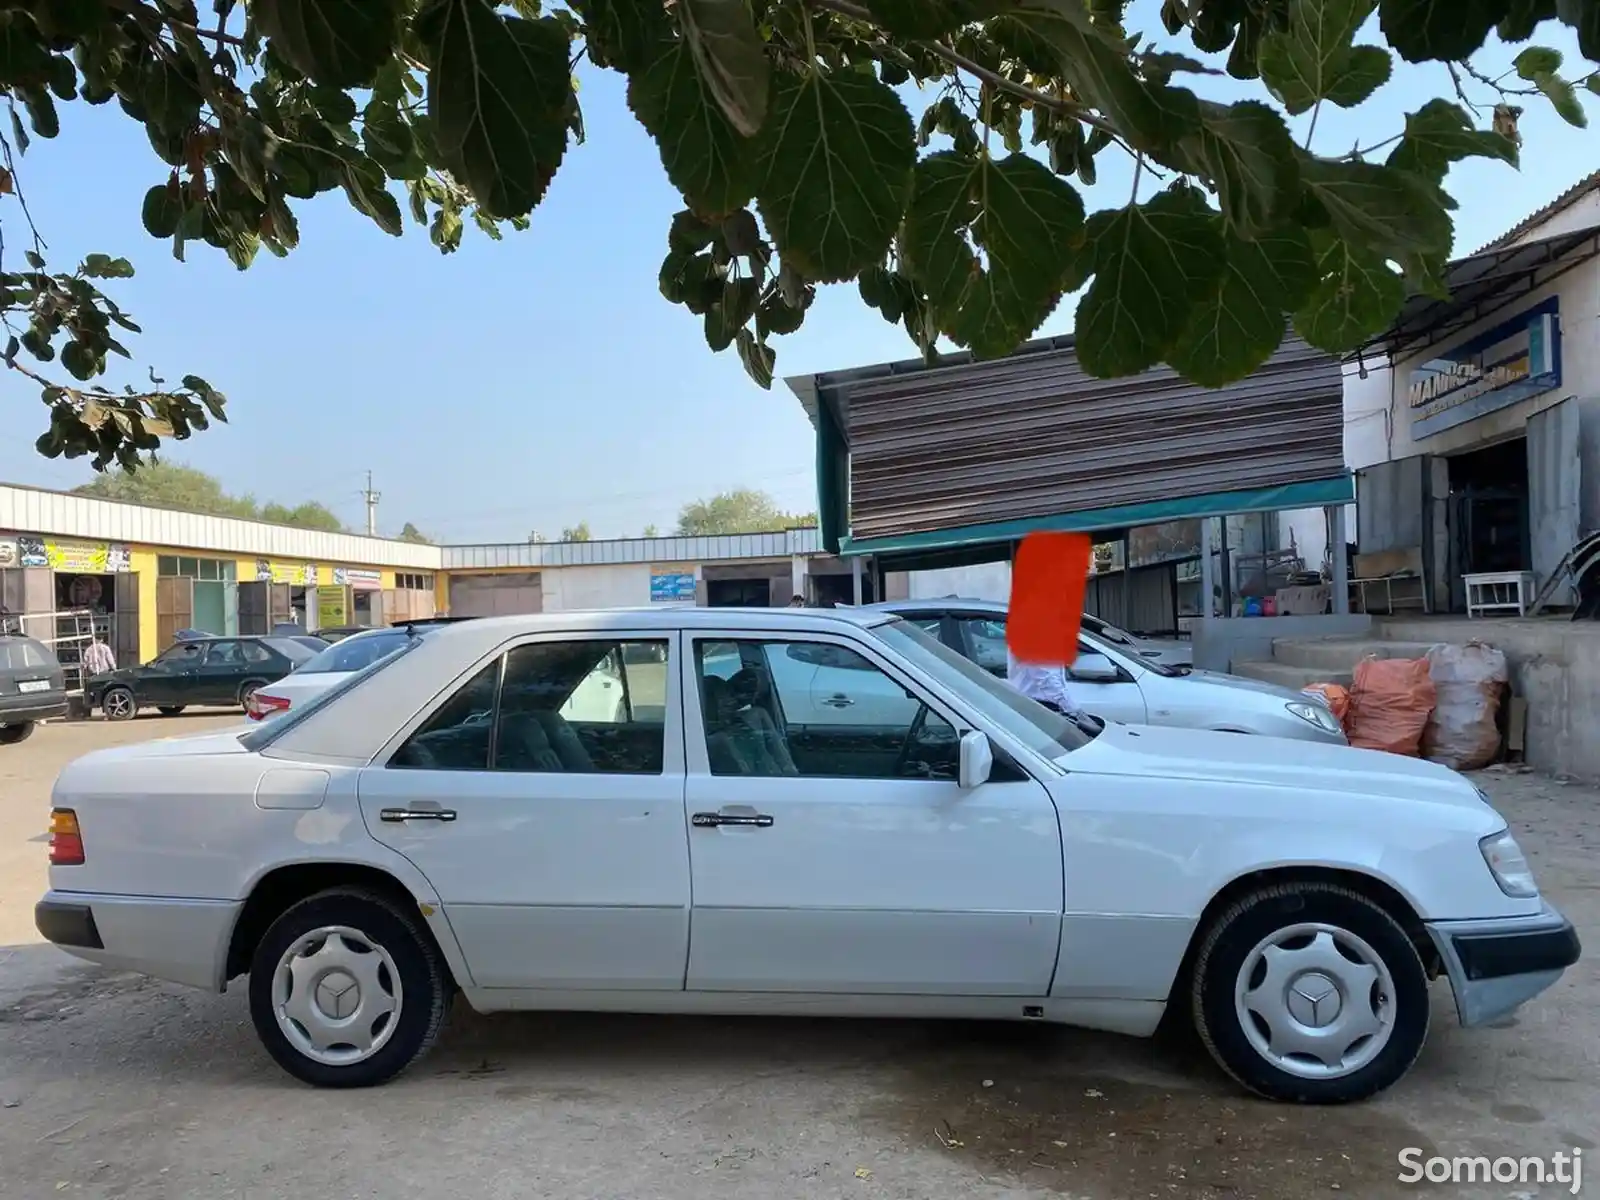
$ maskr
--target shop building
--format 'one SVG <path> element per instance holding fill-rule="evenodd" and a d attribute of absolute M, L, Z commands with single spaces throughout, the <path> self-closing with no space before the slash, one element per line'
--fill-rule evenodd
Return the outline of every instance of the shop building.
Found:
<path fill-rule="evenodd" d="M 1465 612 L 1469 575 L 1526 573 L 1532 591 L 1548 582 L 1578 538 L 1600 527 L 1600 175 L 1596 172 L 1487 246 L 1451 264 L 1446 279 L 1450 300 L 1413 296 L 1392 328 L 1346 364 L 1345 453 L 1357 479 L 1357 544 L 1362 555 L 1387 553 L 1421 562 L 1429 613 Z M 1558 578 L 1547 599 L 1553 609 L 1575 603 L 1569 583 Z"/>
<path fill-rule="evenodd" d="M 440 554 L 437 547 L 159 509 L 40 489 L 0 485 L 0 601 L 9 624 L 53 644 L 72 676 L 80 653 L 93 635 L 107 641 L 121 663 L 149 661 L 184 628 L 218 635 L 266 633 L 279 623 L 293 622 L 305 629 L 433 615 Z"/>

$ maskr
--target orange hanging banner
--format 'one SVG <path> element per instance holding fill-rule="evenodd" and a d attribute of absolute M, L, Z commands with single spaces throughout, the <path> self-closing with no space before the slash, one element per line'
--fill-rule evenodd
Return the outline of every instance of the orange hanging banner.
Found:
<path fill-rule="evenodd" d="M 1018 661 L 1032 664 L 1069 666 L 1075 661 L 1092 549 L 1090 537 L 1082 533 L 1037 532 L 1027 535 L 1018 547 L 1012 566 L 1011 596 L 1007 624 L 1007 647 Z"/>

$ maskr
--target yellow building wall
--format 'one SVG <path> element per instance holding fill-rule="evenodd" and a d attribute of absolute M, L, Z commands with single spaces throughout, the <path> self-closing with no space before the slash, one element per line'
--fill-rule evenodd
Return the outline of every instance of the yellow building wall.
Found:
<path fill-rule="evenodd" d="M 159 652 L 157 610 L 157 579 L 159 550 L 135 545 L 130 547 L 130 569 L 137 574 L 138 590 L 138 611 L 140 663 L 150 662 Z"/>

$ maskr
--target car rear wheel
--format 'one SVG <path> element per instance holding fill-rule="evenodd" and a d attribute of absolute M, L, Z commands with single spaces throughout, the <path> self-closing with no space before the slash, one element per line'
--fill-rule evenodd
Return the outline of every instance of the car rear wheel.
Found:
<path fill-rule="evenodd" d="M 1193 975 L 1192 1014 L 1200 1038 L 1217 1063 L 1243 1086 L 1267 1098 L 1304 1103 L 1342 1103 L 1367 1099 L 1395 1083 L 1410 1069 L 1426 1040 L 1430 1017 L 1427 975 L 1416 948 L 1402 926 L 1376 903 L 1354 890 L 1334 884 L 1308 881 L 1267 887 L 1245 896 L 1214 920 L 1200 946 Z"/>
<path fill-rule="evenodd" d="M 289 1074 L 312 1085 L 335 1088 L 375 1086 L 398 1075 L 432 1046 L 444 1024 L 451 986 L 439 952 L 418 919 L 382 894 L 343 888 L 321 892 L 290 907 L 268 930 L 255 951 L 248 983 L 252 1021 L 269 1053 Z"/>
<path fill-rule="evenodd" d="M 0 745 L 14 745 L 27 739 L 34 731 L 35 723 L 30 721 L 0 726 Z"/>
<path fill-rule="evenodd" d="M 187 706 L 183 705 L 169 705 L 167 706 L 160 706 L 157 711 L 165 716 L 174 716 L 179 715 L 185 711 Z"/>
<path fill-rule="evenodd" d="M 260 688 L 266 684 L 264 680 L 250 680 L 242 684 L 238 693 L 238 703 L 248 715 L 250 711 L 249 702 L 251 696 Z"/>
<path fill-rule="evenodd" d="M 107 690 L 102 698 L 101 707 L 106 718 L 113 721 L 131 720 L 136 716 L 138 706 L 132 690 L 122 685 Z"/>

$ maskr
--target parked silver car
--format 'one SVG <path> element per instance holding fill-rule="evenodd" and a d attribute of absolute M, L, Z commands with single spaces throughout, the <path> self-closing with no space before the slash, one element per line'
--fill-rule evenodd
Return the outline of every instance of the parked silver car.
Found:
<path fill-rule="evenodd" d="M 1343 744 L 1347 741 L 1338 721 L 1324 703 L 1307 694 L 1226 674 L 1197 670 L 1187 665 L 1171 666 L 1138 655 L 1095 636 L 1086 625 L 1080 634 L 1079 655 L 1067 674 L 1074 701 L 1086 712 L 1107 721 L 1203 729 Z M 1007 606 L 989 600 L 945 599 L 892 601 L 866 606 L 905 617 L 985 669 L 1004 678 L 1007 668 L 1005 633 Z"/>

